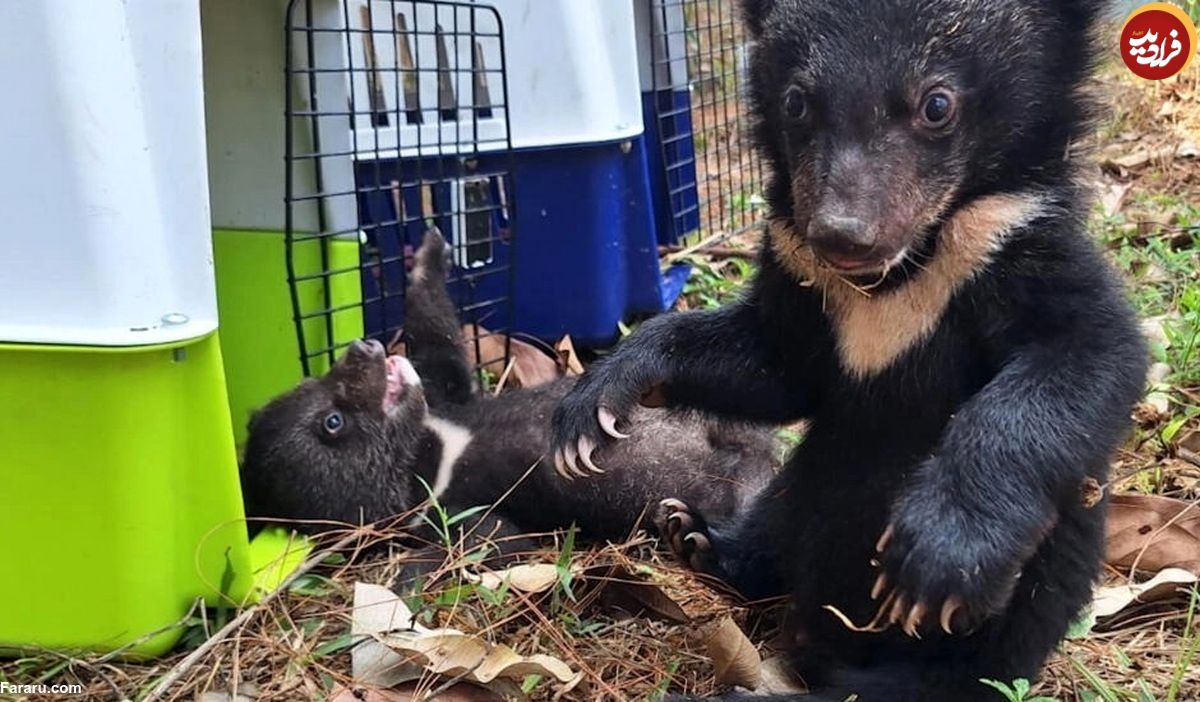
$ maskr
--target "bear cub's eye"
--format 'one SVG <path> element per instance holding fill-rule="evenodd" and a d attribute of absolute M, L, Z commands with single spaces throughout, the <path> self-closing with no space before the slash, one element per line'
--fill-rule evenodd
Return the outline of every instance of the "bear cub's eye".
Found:
<path fill-rule="evenodd" d="M 954 118 L 956 107 L 956 101 L 954 95 L 945 88 L 937 88 L 928 93 L 923 100 L 920 113 L 921 123 L 928 128 L 943 128 Z"/>
<path fill-rule="evenodd" d="M 333 411 L 324 418 L 322 425 L 325 432 L 332 436 L 337 434 L 341 431 L 345 424 L 344 418 L 341 413 L 337 411 Z"/>
<path fill-rule="evenodd" d="M 782 109 L 785 116 L 790 119 L 795 120 L 800 120 L 806 117 L 808 112 L 808 101 L 802 89 L 795 86 L 788 88 L 783 97 Z"/>

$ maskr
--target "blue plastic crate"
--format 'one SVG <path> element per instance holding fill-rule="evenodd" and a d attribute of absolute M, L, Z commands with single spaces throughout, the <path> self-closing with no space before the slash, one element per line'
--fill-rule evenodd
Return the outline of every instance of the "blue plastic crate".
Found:
<path fill-rule="evenodd" d="M 473 169 L 466 173 L 458 159 L 361 162 L 358 167 L 360 215 L 367 241 L 363 273 L 365 325 L 369 336 L 379 333 L 403 318 L 403 301 L 393 292 L 404 289 L 406 252 L 417 246 L 429 222 L 436 224 L 459 253 L 451 286 L 452 296 L 464 312 L 464 318 L 494 330 L 508 329 L 505 305 L 511 302 L 512 329 L 550 341 L 568 333 L 580 345 L 597 346 L 613 343 L 619 336 L 619 323 L 633 315 L 667 310 L 681 292 L 690 268 L 681 264 L 664 273 L 660 269 L 656 210 L 646 140 L 519 151 L 506 155 L 472 157 Z M 462 211 L 462 182 L 486 179 L 492 205 L 486 246 L 473 247 L 465 238 L 463 221 L 442 213 Z M 462 173 L 459 179 L 441 177 L 447 173 Z M 420 175 L 436 183 L 422 185 Z"/>

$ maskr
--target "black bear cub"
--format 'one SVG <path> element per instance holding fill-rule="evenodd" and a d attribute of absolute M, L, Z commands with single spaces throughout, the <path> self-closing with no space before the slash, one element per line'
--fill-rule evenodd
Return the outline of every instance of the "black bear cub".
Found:
<path fill-rule="evenodd" d="M 1091 36 L 1104 5 L 1094 0 L 743 0 L 744 17 L 754 38 L 749 75 L 758 146 L 770 167 L 769 216 L 759 274 L 743 300 L 720 310 L 667 315 L 646 324 L 589 372 L 556 410 L 554 447 L 563 454 L 610 440 L 596 416 L 626 418 L 646 389 L 657 386 L 670 403 L 773 423 L 808 418 L 811 430 L 775 481 L 730 525 L 714 524 L 685 499 L 663 502 L 659 520 L 679 555 L 754 597 L 787 592 L 795 668 L 821 700 L 953 702 L 1000 699 L 978 680 L 1032 679 L 1089 597 L 1102 557 L 1104 506 L 1086 506 L 1080 492 L 1091 479 L 1103 483 L 1145 379 L 1146 357 L 1137 324 L 1120 285 L 1082 227 L 1090 204 L 1076 177 L 1082 160 L 1072 142 L 1088 133 L 1088 105 L 1082 90 L 1094 60 Z"/>
<path fill-rule="evenodd" d="M 372 523 L 410 512 L 433 495 L 451 515 L 481 505 L 496 505 L 487 515 L 462 523 L 474 535 L 514 554 L 531 544 L 515 536 L 578 526 L 583 537 L 597 541 L 628 538 L 650 506 L 669 495 L 679 495 L 716 515 L 728 517 L 768 482 L 778 469 L 776 441 L 769 429 L 660 409 L 643 409 L 628 440 L 562 464 L 562 470 L 583 476 L 599 459 L 607 470 L 590 481 L 565 483 L 548 460 L 551 412 L 576 381 L 568 377 L 543 386 L 483 397 L 472 392 L 472 375 L 455 309 L 446 289 L 446 247 L 441 235 L 431 230 L 418 250 L 406 297 L 406 330 L 410 358 L 388 355 L 376 341 L 354 343 L 325 377 L 307 380 L 261 409 L 252 419 L 242 465 L 242 486 L 250 518 L 310 521 L 310 531 L 340 524 Z M 437 538 L 423 519 L 416 518 L 416 538 Z"/>

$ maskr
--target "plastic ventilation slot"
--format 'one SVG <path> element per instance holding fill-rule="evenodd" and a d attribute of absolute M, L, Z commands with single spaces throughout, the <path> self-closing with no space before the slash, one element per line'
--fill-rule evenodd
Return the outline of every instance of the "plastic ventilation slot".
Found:
<path fill-rule="evenodd" d="M 389 126 L 389 116 L 379 68 L 379 60 L 374 41 L 374 30 L 371 11 L 368 6 L 362 6 L 359 11 L 364 31 L 362 35 L 363 48 L 367 71 L 368 97 L 371 114 L 371 122 L 373 126 L 380 127 Z"/>
<path fill-rule="evenodd" d="M 442 121 L 451 122 L 458 120 L 457 98 L 454 92 L 445 34 L 440 23 L 435 29 L 437 52 L 438 84 L 438 104 L 439 114 Z"/>
<path fill-rule="evenodd" d="M 396 13 L 395 20 L 398 31 L 395 38 L 397 58 L 402 75 L 402 84 L 406 123 L 413 125 L 419 125 L 423 123 L 419 85 L 419 75 L 415 67 L 406 16 L 401 13 Z"/>

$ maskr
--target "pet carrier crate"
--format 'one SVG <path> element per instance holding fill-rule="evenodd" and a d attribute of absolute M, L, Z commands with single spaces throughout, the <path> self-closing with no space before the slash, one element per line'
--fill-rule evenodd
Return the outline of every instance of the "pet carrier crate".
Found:
<path fill-rule="evenodd" d="M 424 0 L 294 0 L 289 11 L 291 99 L 288 105 L 289 129 L 312 135 L 311 145 L 288 139 L 288 211 L 316 203 L 317 227 L 287 224 L 295 315 L 307 371 L 323 369 L 339 348 L 363 332 L 389 344 L 402 326 L 406 257 L 428 227 L 437 226 L 452 244 L 456 273 L 450 287 L 466 320 L 493 332 L 511 329 L 550 340 L 567 333 L 586 345 L 614 341 L 619 323 L 633 313 L 662 311 L 680 291 L 686 272 L 679 268 L 664 275 L 659 267 L 648 145 L 644 135 L 634 3 L 582 0 L 569 4 L 506 0 L 483 3 Z M 298 186 L 297 173 L 314 170 L 312 181 Z"/>
<path fill-rule="evenodd" d="M 687 267 L 660 268 L 659 245 L 689 245 L 741 230 L 757 219 L 759 171 L 744 141 L 739 95 L 744 51 L 731 0 L 574 0 L 571 4 L 523 0 L 458 3 L 405 0 L 304 0 L 246 3 L 239 0 L 206 0 L 201 4 L 217 286 L 226 370 L 236 436 L 241 442 L 251 411 L 304 376 L 298 356 L 306 356 L 309 374 L 321 371 L 340 346 L 365 333 L 389 343 L 401 325 L 407 254 L 431 224 L 456 243 L 455 294 L 466 318 L 495 333 L 511 328 L 549 340 L 570 332 L 581 345 L 613 342 L 621 319 L 666 309 L 683 288 Z M 490 343 L 485 356 L 503 352 Z"/>
<path fill-rule="evenodd" d="M 643 58 L 642 65 L 643 104 L 656 212 L 656 226 L 659 243 L 667 246 L 685 244 L 697 247 L 718 243 L 760 224 L 763 216 L 762 167 L 751 142 L 744 98 L 747 57 L 747 39 L 733 0 L 636 0 Z"/>
<path fill-rule="evenodd" d="M 301 360 L 305 374 L 324 371 L 347 343 L 365 335 L 392 347 L 402 340 L 407 268 L 426 231 L 437 228 L 450 244 L 453 264 L 449 287 L 464 322 L 472 326 L 475 355 L 481 366 L 503 365 L 507 343 L 486 343 L 491 336 L 503 340 L 511 329 L 511 295 L 515 258 L 511 122 L 505 68 L 506 54 L 499 15 L 491 7 L 455 2 L 375 0 L 295 0 L 289 4 L 287 24 L 289 90 L 286 100 L 288 138 L 285 223 L 288 273 Z M 315 205 L 318 226 L 296 225 L 297 210 Z M 312 140 L 300 147 L 293 136 L 300 129 Z M 298 172 L 312 176 L 305 186 L 297 183 Z"/>
<path fill-rule="evenodd" d="M 0 425 L 0 492 L 4 501 L 0 546 L 9 570 L 0 583 L 0 649 L 31 647 L 125 649 L 132 654 L 154 654 L 169 648 L 183 631 L 176 625 L 196 598 L 240 600 L 250 592 L 252 567 L 243 516 L 217 330 L 204 145 L 199 9 L 194 0 L 129 0 L 0 2 L 0 87 L 22 105 L 0 114 L 0 130 L 10 135 L 0 170 L 7 231 L 0 270 L 0 389 L 5 413 Z"/>

